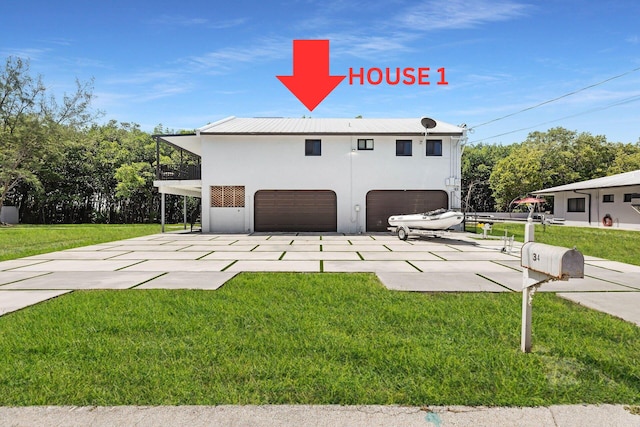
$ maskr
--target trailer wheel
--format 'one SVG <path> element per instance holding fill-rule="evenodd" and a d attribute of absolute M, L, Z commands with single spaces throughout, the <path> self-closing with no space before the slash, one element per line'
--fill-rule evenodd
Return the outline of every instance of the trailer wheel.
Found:
<path fill-rule="evenodd" d="M 397 233 L 399 239 L 403 241 L 406 241 L 408 237 L 408 233 L 406 229 L 402 227 L 399 227 Z"/>

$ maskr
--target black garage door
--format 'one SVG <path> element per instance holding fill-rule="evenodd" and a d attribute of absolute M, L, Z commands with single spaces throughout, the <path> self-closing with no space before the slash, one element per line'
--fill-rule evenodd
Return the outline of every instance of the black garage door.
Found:
<path fill-rule="evenodd" d="M 367 231 L 386 231 L 389 226 L 387 221 L 390 216 L 402 214 L 420 213 L 441 208 L 448 208 L 448 196 L 446 192 L 441 190 L 372 190 L 367 193 L 366 202 L 366 227 Z"/>
<path fill-rule="evenodd" d="M 255 193 L 254 204 L 254 225 L 255 231 L 296 231 L 331 232 L 337 231 L 337 205 L 335 192 L 328 190 L 262 190 Z"/>

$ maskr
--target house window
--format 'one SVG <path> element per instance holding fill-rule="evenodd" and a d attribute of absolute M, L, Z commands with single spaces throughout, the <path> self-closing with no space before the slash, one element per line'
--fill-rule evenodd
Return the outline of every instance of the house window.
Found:
<path fill-rule="evenodd" d="M 613 203 L 614 201 L 614 195 L 612 194 L 605 194 L 607 195 L 603 195 L 603 199 L 602 202 L 605 203 Z"/>
<path fill-rule="evenodd" d="M 426 143 L 426 155 L 429 156 L 442 156 L 442 140 L 427 140 Z"/>
<path fill-rule="evenodd" d="M 211 198 L 211 207 L 245 207 L 245 186 L 210 186 Z"/>
<path fill-rule="evenodd" d="M 396 140 L 396 156 L 412 156 L 412 140 Z"/>
<path fill-rule="evenodd" d="M 569 198 L 568 201 L 568 207 L 567 211 L 570 212 L 585 212 L 585 198 Z"/>
<path fill-rule="evenodd" d="M 630 203 L 631 201 L 631 200 L 635 194 L 624 194 L 624 202 L 626 203 Z"/>
<path fill-rule="evenodd" d="M 374 148 L 374 140 L 372 139 L 358 139 L 358 150 L 373 150 Z"/>
<path fill-rule="evenodd" d="M 321 156 L 321 140 L 317 139 L 309 139 L 305 140 L 305 156 Z"/>

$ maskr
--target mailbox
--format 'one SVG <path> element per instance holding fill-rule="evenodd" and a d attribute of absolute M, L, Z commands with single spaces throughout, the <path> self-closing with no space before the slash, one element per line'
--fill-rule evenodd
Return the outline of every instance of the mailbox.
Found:
<path fill-rule="evenodd" d="M 545 274 L 557 280 L 567 280 L 570 278 L 584 278 L 584 258 L 582 254 L 575 249 L 571 249 L 533 242 L 528 242 L 523 245 L 521 253 L 521 266 L 530 270 Z"/>

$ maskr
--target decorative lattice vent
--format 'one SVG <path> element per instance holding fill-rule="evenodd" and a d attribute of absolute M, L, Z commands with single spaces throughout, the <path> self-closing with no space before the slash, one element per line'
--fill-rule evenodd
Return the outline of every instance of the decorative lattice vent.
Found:
<path fill-rule="evenodd" d="M 245 186 L 210 186 L 211 194 L 211 207 L 245 207 Z"/>

